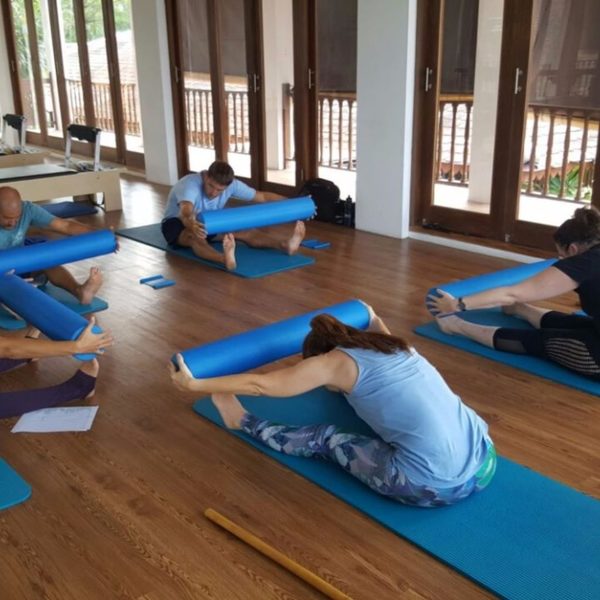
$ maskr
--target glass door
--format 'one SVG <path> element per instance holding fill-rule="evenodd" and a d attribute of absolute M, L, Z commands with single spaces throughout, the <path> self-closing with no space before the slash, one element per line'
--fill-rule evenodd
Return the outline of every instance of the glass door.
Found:
<path fill-rule="evenodd" d="M 318 127 L 317 142 L 318 177 L 334 181 L 339 188 L 342 198 L 356 197 L 356 134 L 357 112 L 356 76 L 357 56 L 357 0 L 316 0 L 316 94 Z"/>
<path fill-rule="evenodd" d="M 435 42 L 422 52 L 417 81 L 416 112 L 423 126 L 416 138 L 417 155 L 414 162 L 419 171 L 413 179 L 413 191 L 418 203 L 418 217 L 421 224 L 428 228 L 492 236 L 492 181 L 495 157 L 501 50 L 503 35 L 504 3 L 496 0 L 444 0 L 431 3 L 429 14 L 420 14 L 419 27 L 421 39 L 426 39 L 432 30 Z"/>
<path fill-rule="evenodd" d="M 600 116 L 600 38 L 597 31 L 600 20 L 600 4 L 593 0 L 533 0 L 531 14 L 531 33 L 528 62 L 515 76 L 520 75 L 522 91 L 524 96 L 520 124 L 524 135 L 515 140 L 521 158 L 507 202 L 506 229 L 512 240 L 518 243 L 527 243 L 536 240 L 536 245 L 549 247 L 551 231 L 571 216 L 576 208 L 591 203 L 600 206 L 599 148 L 598 139 Z"/>
<path fill-rule="evenodd" d="M 262 92 L 264 119 L 264 129 L 263 140 L 265 161 L 263 177 L 265 183 L 276 184 L 288 189 L 296 186 L 295 100 L 295 92 L 294 51 L 295 41 L 293 0 L 262 0 L 262 53 L 264 69 Z"/>

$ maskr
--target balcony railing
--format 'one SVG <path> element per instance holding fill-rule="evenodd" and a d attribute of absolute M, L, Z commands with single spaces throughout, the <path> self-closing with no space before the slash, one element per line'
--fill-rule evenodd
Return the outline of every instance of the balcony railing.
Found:
<path fill-rule="evenodd" d="M 356 171 L 356 127 L 357 107 L 356 94 L 326 92 L 318 95 L 318 146 L 320 166 Z M 214 148 L 213 108 L 211 90 L 195 87 L 185 87 L 184 93 L 187 145 L 205 148 Z M 248 95 L 247 90 L 226 90 L 225 96 L 228 115 L 229 135 L 229 153 L 250 154 L 250 145 Z M 92 83 L 92 92 L 97 126 L 106 131 L 115 131 L 109 83 Z M 140 135 L 141 129 L 135 84 L 123 84 L 121 88 L 126 135 Z M 285 84 L 283 95 L 284 100 L 283 123 L 284 154 L 286 163 L 294 160 L 293 129 L 293 95 L 291 86 Z M 71 120 L 76 123 L 85 124 L 83 89 L 80 81 L 67 79 L 67 91 L 71 112 Z"/>
<path fill-rule="evenodd" d="M 590 200 L 600 120 L 600 111 L 531 104 L 528 108 L 521 179 L 521 192 L 529 195 L 563 200 L 584 201 Z M 473 105 L 473 96 L 441 96 L 439 104 L 436 158 L 436 183 L 467 186 L 469 182 Z"/>

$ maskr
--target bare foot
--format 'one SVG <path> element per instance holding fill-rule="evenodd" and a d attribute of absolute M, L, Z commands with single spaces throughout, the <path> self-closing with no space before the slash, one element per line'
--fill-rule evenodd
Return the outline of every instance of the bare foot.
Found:
<path fill-rule="evenodd" d="M 90 274 L 87 280 L 80 286 L 79 285 L 77 296 L 81 304 L 87 305 L 91 303 L 96 293 L 100 288 L 103 282 L 103 277 L 98 267 L 92 267 L 90 270 Z"/>
<path fill-rule="evenodd" d="M 287 254 L 291 255 L 295 254 L 298 250 L 303 239 L 304 239 L 306 232 L 305 224 L 301 221 L 297 221 L 295 225 L 294 230 L 291 237 L 287 241 L 283 243 L 283 247 Z"/>
<path fill-rule="evenodd" d="M 240 429 L 242 419 L 246 413 L 245 410 L 237 398 L 234 394 L 216 393 L 210 397 L 213 403 L 217 409 L 226 427 L 233 429 Z"/>
<path fill-rule="evenodd" d="M 235 256 L 235 252 L 236 242 L 233 234 L 226 234 L 223 238 L 223 249 L 226 269 L 230 271 L 236 269 L 237 265 Z"/>
<path fill-rule="evenodd" d="M 79 370 L 88 375 L 92 377 L 97 378 L 99 370 L 99 364 L 96 359 L 92 359 L 92 360 L 84 362 L 81 366 Z M 84 398 L 86 399 L 91 398 L 95 393 L 95 388 Z"/>
<path fill-rule="evenodd" d="M 446 316 L 440 316 L 436 317 L 436 321 L 439 328 L 445 333 L 451 335 L 460 334 L 462 330 L 461 326 L 463 322 L 461 318 L 455 315 L 451 314 Z"/>

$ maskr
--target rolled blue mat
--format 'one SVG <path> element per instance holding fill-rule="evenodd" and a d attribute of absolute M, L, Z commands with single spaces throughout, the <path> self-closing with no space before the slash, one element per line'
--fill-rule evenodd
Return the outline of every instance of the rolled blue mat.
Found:
<path fill-rule="evenodd" d="M 324 313 L 329 314 L 346 324 L 361 329 L 366 329 L 369 324 L 369 313 L 365 303 L 355 299 L 288 319 L 181 352 L 186 365 L 196 378 L 207 378 L 240 373 L 301 352 L 303 340 L 310 331 L 310 322 L 316 315 Z M 174 356 L 173 360 L 176 365 L 176 360 Z"/>
<path fill-rule="evenodd" d="M 6 249 L 0 252 L 0 274 L 13 270 L 18 274 L 41 270 L 76 261 L 113 252 L 116 250 L 117 244 L 114 232 L 107 230 L 84 234 L 44 243 Z"/>
<path fill-rule="evenodd" d="M 555 263 L 557 259 L 549 259 L 532 263 L 524 264 L 514 267 L 496 272 L 481 275 L 459 281 L 443 284 L 430 289 L 427 293 L 427 296 L 432 295 L 438 296 L 435 290 L 440 289 L 450 294 L 455 297 L 464 297 L 498 287 L 514 285 L 523 281 L 540 273 Z"/>
<path fill-rule="evenodd" d="M 0 301 L 26 321 L 38 329 L 49 338 L 56 341 L 72 341 L 78 338 L 82 332 L 89 324 L 87 320 L 18 276 L 13 274 L 5 274 L 0 276 Z M 78 354 L 74 356 L 80 360 L 90 360 L 94 358 L 95 354 Z M 99 327 L 95 326 L 93 331 L 98 334 L 102 331 Z"/>
<path fill-rule="evenodd" d="M 207 235 L 211 235 L 223 233 L 229 233 L 252 228 L 279 224 L 308 219 L 314 216 L 317 211 L 314 202 L 310 196 L 263 203 L 253 205 L 234 208 L 203 212 L 198 215 L 198 220 L 204 224 Z"/>

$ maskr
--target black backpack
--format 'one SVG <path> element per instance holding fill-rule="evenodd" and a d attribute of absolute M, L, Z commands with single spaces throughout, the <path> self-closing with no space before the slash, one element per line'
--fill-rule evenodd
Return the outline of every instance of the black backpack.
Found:
<path fill-rule="evenodd" d="M 298 193 L 299 196 L 303 196 L 310 195 L 315 203 L 317 209 L 316 220 L 334 223 L 336 222 L 336 215 L 339 211 L 340 191 L 337 185 L 331 181 L 319 178 L 316 178 L 306 181 Z"/>

